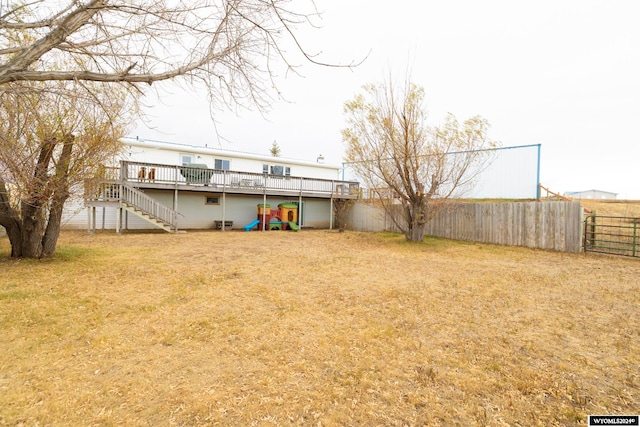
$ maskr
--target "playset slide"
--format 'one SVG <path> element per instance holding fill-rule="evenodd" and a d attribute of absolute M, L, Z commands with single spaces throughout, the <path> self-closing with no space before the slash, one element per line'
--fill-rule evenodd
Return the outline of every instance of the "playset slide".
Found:
<path fill-rule="evenodd" d="M 299 229 L 298 225 L 294 222 L 288 222 L 288 226 L 292 231 L 296 231 L 296 233 Z"/>
<path fill-rule="evenodd" d="M 259 220 L 255 220 L 249 224 L 245 225 L 244 228 L 246 232 L 249 232 L 253 227 L 257 226 L 260 222 Z"/>

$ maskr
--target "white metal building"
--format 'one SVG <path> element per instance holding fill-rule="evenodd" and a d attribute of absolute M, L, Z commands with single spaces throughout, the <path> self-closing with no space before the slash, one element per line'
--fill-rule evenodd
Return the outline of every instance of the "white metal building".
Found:
<path fill-rule="evenodd" d="M 592 190 L 569 192 L 565 192 L 565 196 L 575 199 L 604 199 L 609 200 L 617 198 L 617 193 L 610 192 L 599 190 L 592 189 Z"/>
<path fill-rule="evenodd" d="M 456 197 L 471 199 L 537 199 L 539 195 L 541 148 L 540 144 L 503 147 L 493 149 L 481 150 L 486 156 L 481 164 L 482 169 L 465 192 Z M 357 176 L 349 164 L 344 163 L 343 179 L 357 179 Z M 456 153 L 449 153 L 450 156 L 456 156 Z M 471 176 L 475 173 L 470 171 Z"/>

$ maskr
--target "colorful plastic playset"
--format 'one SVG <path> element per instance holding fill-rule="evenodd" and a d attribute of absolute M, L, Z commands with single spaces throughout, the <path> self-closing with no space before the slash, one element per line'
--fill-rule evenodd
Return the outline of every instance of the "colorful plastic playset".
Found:
<path fill-rule="evenodd" d="M 270 204 L 258 204 L 257 219 L 250 223 L 244 226 L 245 231 L 249 231 L 255 228 L 258 230 L 286 230 L 299 231 L 298 220 L 298 205 L 291 203 L 282 203 L 278 205 L 278 209 L 271 209 Z"/>

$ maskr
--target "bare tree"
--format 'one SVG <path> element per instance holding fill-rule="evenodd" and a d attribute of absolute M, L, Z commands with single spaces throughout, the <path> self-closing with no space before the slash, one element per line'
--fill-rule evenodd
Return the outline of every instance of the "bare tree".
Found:
<path fill-rule="evenodd" d="M 10 2 L 0 17 L 0 85 L 16 81 L 50 81 L 54 80 L 126 83 L 131 90 L 141 90 L 155 82 L 179 78 L 186 83 L 205 87 L 211 103 L 220 106 L 243 104 L 263 109 L 268 107 L 273 77 L 277 75 L 274 60 L 284 64 L 287 71 L 295 68 L 291 51 L 301 53 L 306 60 L 319 64 L 315 57 L 304 50 L 294 35 L 297 26 L 310 24 L 319 15 L 312 0 L 308 1 L 306 10 L 288 0 L 193 0 L 189 1 L 151 0 L 33 0 L 24 2 Z M 52 69 L 50 65 L 57 60 L 66 65 L 62 69 Z"/>
<path fill-rule="evenodd" d="M 80 84 L 76 82 L 24 82 L 5 84 L 0 91 L 0 225 L 5 226 L 12 248 L 12 257 L 27 257 L 36 258 L 53 255 L 60 230 L 64 204 L 71 195 L 81 191 L 83 180 L 97 174 L 99 165 L 113 159 L 121 146 L 118 140 L 124 133 L 124 126 L 132 121 L 136 109 L 127 93 L 99 83 Z"/>
<path fill-rule="evenodd" d="M 7 228 L 14 256 L 37 257 L 52 254 L 59 229 L 60 213 L 75 179 L 90 177 L 101 156 L 109 154 L 122 130 L 121 118 L 128 116 L 122 106 L 129 104 L 135 108 L 140 95 L 154 83 L 171 80 L 206 90 L 212 107 L 230 107 L 240 105 L 267 110 L 274 90 L 278 67 L 284 66 L 285 72 L 295 71 L 295 54 L 313 63 L 324 65 L 302 48 L 295 35 L 298 26 L 311 24 L 319 16 L 313 0 L 304 5 L 285 0 L 17 0 L 1 3 L 0 13 L 0 112 L 3 116 L 0 131 L 0 224 Z M 118 104 L 105 95 L 124 91 L 131 97 Z"/>
<path fill-rule="evenodd" d="M 448 199 L 459 196 L 471 188 L 477 175 L 483 170 L 489 158 L 487 148 L 497 145 L 487 139 L 488 122 L 479 117 L 473 117 L 460 125 L 453 115 L 449 115 L 440 127 L 431 128 L 426 125 L 426 114 L 422 106 L 424 95 L 423 89 L 407 80 L 398 92 L 390 79 L 384 83 L 364 86 L 364 92 L 345 104 L 348 127 L 343 130 L 343 139 L 347 146 L 346 159 L 349 165 L 371 190 L 397 226 L 404 233 L 407 240 L 422 241 L 424 236 L 424 226 L 443 206 Z M 396 214 L 400 206 L 400 215 Z"/>

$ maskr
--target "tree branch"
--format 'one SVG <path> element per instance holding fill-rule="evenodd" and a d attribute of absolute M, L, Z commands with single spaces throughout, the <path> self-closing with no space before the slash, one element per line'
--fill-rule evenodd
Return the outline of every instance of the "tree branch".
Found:
<path fill-rule="evenodd" d="M 91 0 L 85 6 L 79 7 L 62 20 L 59 25 L 50 32 L 17 55 L 0 68 L 0 84 L 21 79 L 12 78 L 11 76 L 21 71 L 25 70 L 45 54 L 53 49 L 67 38 L 71 34 L 75 32 L 89 21 L 100 9 L 99 7 L 106 4 L 106 0 Z"/>

